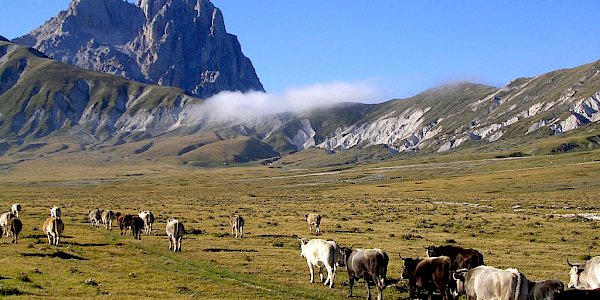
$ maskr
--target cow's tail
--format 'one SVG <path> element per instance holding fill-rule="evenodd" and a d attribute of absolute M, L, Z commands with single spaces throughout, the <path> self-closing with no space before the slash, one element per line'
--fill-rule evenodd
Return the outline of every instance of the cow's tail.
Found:
<path fill-rule="evenodd" d="M 515 271 L 516 278 L 517 280 L 515 289 L 514 300 L 522 300 L 527 299 L 528 294 L 526 290 L 523 290 L 529 287 L 528 286 L 526 282 L 526 277 L 520 272 L 516 270 Z"/>
<path fill-rule="evenodd" d="M 387 270 L 389 259 L 389 258 L 387 254 L 388 253 L 382 252 L 382 259 L 381 261 L 378 265 L 379 270 L 377 272 L 377 278 L 375 279 L 377 287 L 382 290 L 385 288 L 385 283 L 387 275 Z"/>

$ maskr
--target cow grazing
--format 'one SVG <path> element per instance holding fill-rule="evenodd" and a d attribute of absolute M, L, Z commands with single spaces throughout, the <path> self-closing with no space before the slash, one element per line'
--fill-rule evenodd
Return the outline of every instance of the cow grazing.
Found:
<path fill-rule="evenodd" d="M 528 292 L 528 300 L 555 300 L 555 293 L 559 293 L 564 291 L 564 285 L 561 281 L 557 280 L 547 280 L 539 282 L 529 281 L 528 284 L 529 285 Z"/>
<path fill-rule="evenodd" d="M 352 290 L 355 280 L 362 278 L 364 278 L 367 292 L 367 299 L 371 299 L 371 295 L 369 287 L 369 281 L 376 285 L 378 292 L 378 300 L 383 300 L 383 290 L 385 287 L 389 257 L 385 252 L 380 249 L 360 249 L 354 250 L 347 248 L 342 248 L 343 260 L 347 268 L 349 279 L 349 288 L 348 297 L 352 297 Z"/>
<path fill-rule="evenodd" d="M 144 222 L 145 223 L 144 228 L 144 233 L 149 234 L 151 234 L 153 227 L 154 219 L 155 221 L 154 215 L 152 211 L 139 211 L 138 215 Z"/>
<path fill-rule="evenodd" d="M 235 232 L 235 238 L 238 238 L 238 232 L 241 239 L 243 237 L 243 233 L 244 221 L 243 217 L 239 215 L 234 215 L 229 218 L 229 222 L 232 232 L 232 237 L 234 234 L 234 230 Z"/>
<path fill-rule="evenodd" d="M 119 224 L 120 232 L 121 235 L 124 235 L 127 229 L 131 229 L 133 221 L 133 215 L 127 214 L 116 213 L 115 215 Z"/>
<path fill-rule="evenodd" d="M 106 210 L 102 212 L 101 216 L 101 220 L 106 230 L 111 230 L 112 228 L 112 221 L 115 217 L 115 215 L 113 211 L 111 210 Z"/>
<path fill-rule="evenodd" d="M 169 238 L 169 250 L 173 250 L 175 252 L 181 252 L 181 244 L 184 233 L 185 235 L 185 230 L 184 226 L 182 222 L 176 219 L 171 219 L 167 221 L 166 230 L 167 235 Z"/>
<path fill-rule="evenodd" d="M 452 261 L 450 257 L 446 256 L 442 256 L 438 257 L 418 258 L 399 258 L 403 259 L 404 270 L 403 268 L 402 278 L 409 280 L 410 299 L 417 299 L 416 292 L 417 288 L 428 291 L 429 296 L 429 300 L 433 299 L 433 291 L 440 291 L 443 300 L 453 299 L 450 290 L 453 284 L 451 276 L 452 268 Z"/>
<path fill-rule="evenodd" d="M 64 231 L 64 224 L 61 219 L 51 217 L 47 219 L 46 219 L 43 225 L 43 229 L 48 238 L 49 244 L 50 245 L 58 246 L 60 237 Z"/>
<path fill-rule="evenodd" d="M 474 249 L 466 249 L 461 247 L 449 245 L 444 245 L 440 246 L 431 246 L 425 247 L 428 257 L 433 257 L 446 256 L 450 257 L 453 262 L 453 267 L 460 269 L 469 269 L 474 268 L 481 265 L 484 265 L 483 256 L 480 252 Z"/>
<path fill-rule="evenodd" d="M 18 219 L 19 215 L 19 211 L 21 210 L 21 204 L 17 203 L 13 203 L 11 207 L 11 211 Z"/>
<path fill-rule="evenodd" d="M 92 227 L 99 227 L 99 225 L 102 220 L 102 213 L 103 211 L 99 209 L 94 209 L 96 210 L 92 210 L 88 211 L 88 217 Z"/>
<path fill-rule="evenodd" d="M 21 231 L 23 226 L 21 221 L 17 218 L 12 218 L 8 220 L 7 225 L 7 230 L 9 230 L 12 237 L 11 243 L 17 243 L 18 236 Z"/>
<path fill-rule="evenodd" d="M 60 207 L 55 206 L 50 209 L 50 217 L 55 218 L 61 219 L 61 211 Z"/>
<path fill-rule="evenodd" d="M 143 219 L 138 216 L 132 216 L 131 228 L 133 235 L 135 239 L 141 240 L 141 234 L 144 228 L 145 224 Z"/>
<path fill-rule="evenodd" d="M 5 212 L 0 215 L 0 226 L 4 232 L 4 233 L 8 238 L 10 235 L 10 230 L 8 230 L 7 226 L 8 220 L 15 217 L 15 215 L 11 212 Z"/>
<path fill-rule="evenodd" d="M 596 300 L 600 299 L 600 288 L 596 289 L 578 289 L 566 290 L 562 292 L 556 292 L 553 299 L 556 300 Z"/>
<path fill-rule="evenodd" d="M 310 213 L 312 214 L 305 214 L 305 219 L 308 224 L 309 228 L 309 230 L 312 234 L 312 229 L 313 225 L 315 227 L 315 231 L 317 235 L 320 234 L 320 228 L 321 216 L 318 214 Z"/>
<path fill-rule="evenodd" d="M 515 269 L 509 269 L 503 270 L 486 266 L 479 266 L 469 270 L 464 269 L 458 270 L 452 275 L 456 281 L 457 294 L 466 294 L 468 300 L 483 299 L 514 300 L 526 300 L 528 296 L 528 282 L 524 274 Z"/>
<path fill-rule="evenodd" d="M 584 289 L 595 289 L 600 288 L 600 256 L 596 256 L 591 259 L 580 264 L 576 264 L 570 263 L 568 259 L 567 260 L 568 265 L 571 267 L 570 274 L 570 280 L 568 286 L 569 288 Z"/>
<path fill-rule="evenodd" d="M 343 265 L 343 255 L 340 247 L 333 241 L 328 241 L 320 239 L 313 239 L 311 240 L 304 238 L 300 239 L 301 245 L 301 256 L 305 258 L 310 272 L 310 282 L 314 284 L 314 268 L 319 266 L 320 281 L 332 288 L 333 288 L 337 265 Z M 328 276 L 324 282 L 323 279 L 322 267 L 325 267 Z"/>

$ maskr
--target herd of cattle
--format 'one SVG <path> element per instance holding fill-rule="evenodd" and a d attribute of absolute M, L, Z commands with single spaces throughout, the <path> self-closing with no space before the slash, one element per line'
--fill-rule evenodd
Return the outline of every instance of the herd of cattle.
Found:
<path fill-rule="evenodd" d="M 449 245 L 425 247 L 427 258 L 400 258 L 403 262 L 402 279 L 408 280 L 410 299 L 419 299 L 426 293 L 429 300 L 433 299 L 435 293 L 439 293 L 443 300 L 453 299 L 465 294 L 468 300 L 551 300 L 574 299 L 600 299 L 600 255 L 580 264 L 573 264 L 567 258 L 567 263 L 570 267 L 570 280 L 567 291 L 559 280 L 549 280 L 538 282 L 528 280 L 524 274 L 513 268 L 503 270 L 485 265 L 483 255 L 478 250 Z M 389 255 L 381 249 L 352 249 L 339 246 L 334 240 L 299 238 L 302 257 L 306 259 L 310 273 L 310 282 L 314 284 L 315 268 L 319 268 L 320 281 L 333 288 L 337 267 L 346 267 L 349 279 L 348 297 L 352 296 L 353 283 L 360 279 L 364 279 L 367 295 L 367 299 L 371 299 L 370 285 L 375 285 L 378 291 L 378 300 L 383 300 L 383 291 L 386 285 Z M 138 215 L 115 213 L 110 210 L 96 209 L 88 212 L 89 221 L 95 228 L 103 224 L 106 230 L 112 229 L 112 222 L 116 219 L 122 236 L 128 231 L 137 239 L 141 239 L 141 233 L 151 234 L 153 232 L 154 214 L 150 211 L 140 211 Z M 20 204 L 16 203 L 11 206 L 11 210 L 0 215 L 0 236 L 12 237 L 11 242 L 16 244 L 23 225 L 19 218 Z M 59 207 L 53 207 L 43 225 L 43 230 L 48 238 L 48 244 L 57 246 L 65 226 L 61 218 L 61 211 Z M 168 219 L 166 227 L 166 232 L 169 239 L 169 250 L 181 253 L 181 243 L 185 230 L 183 223 L 176 219 Z M 229 221 L 233 236 L 243 238 L 244 219 L 241 215 L 232 215 Z M 320 233 L 321 216 L 317 214 L 305 214 L 310 233 L 315 226 L 316 234 Z M 326 268 L 327 276 L 325 279 L 322 268 Z"/>

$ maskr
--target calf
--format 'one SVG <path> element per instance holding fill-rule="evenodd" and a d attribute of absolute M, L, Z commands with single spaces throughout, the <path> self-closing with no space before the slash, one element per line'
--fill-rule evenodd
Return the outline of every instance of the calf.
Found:
<path fill-rule="evenodd" d="M 10 235 L 10 230 L 8 230 L 7 224 L 8 220 L 15 217 L 15 215 L 11 212 L 5 212 L 0 215 L 0 226 L 3 230 L 6 237 L 9 237 Z"/>
<path fill-rule="evenodd" d="M 446 256 L 450 257 L 453 262 L 454 266 L 459 269 L 469 269 L 474 268 L 481 265 L 484 265 L 483 256 L 480 252 L 474 249 L 466 249 L 461 247 L 449 245 L 445 245 L 441 246 L 431 246 L 425 247 L 428 257 L 433 257 Z"/>
<path fill-rule="evenodd" d="M 312 214 L 305 214 L 305 220 L 308 224 L 309 228 L 309 230 L 312 234 L 312 227 L 315 226 L 315 231 L 317 235 L 320 234 L 320 228 L 321 216 L 318 214 L 310 213 Z"/>
<path fill-rule="evenodd" d="M 112 220 L 114 219 L 115 215 L 113 211 L 111 210 L 106 210 L 102 212 L 101 219 L 102 223 L 103 223 L 106 230 L 111 230 L 112 228 Z"/>
<path fill-rule="evenodd" d="M 555 293 L 559 293 L 564 291 L 564 285 L 561 281 L 557 280 L 548 280 L 540 282 L 529 281 L 528 286 L 529 284 L 528 300 L 555 300 Z"/>
<path fill-rule="evenodd" d="M 143 219 L 138 216 L 133 216 L 132 218 L 131 227 L 133 235 L 135 239 L 141 240 L 141 234 L 144 228 L 145 224 Z"/>
<path fill-rule="evenodd" d="M 371 295 L 369 287 L 369 282 L 373 282 L 376 286 L 378 291 L 378 300 L 383 300 L 383 289 L 385 288 L 385 284 L 389 259 L 388 255 L 383 251 L 379 249 L 360 249 L 354 250 L 347 248 L 342 248 L 343 260 L 347 268 L 349 279 L 349 288 L 348 297 L 352 297 L 352 290 L 354 281 L 364 277 L 367 294 L 367 299 L 371 300 Z"/>
<path fill-rule="evenodd" d="M 167 221 L 166 230 L 167 235 L 169 238 L 169 250 L 173 250 L 175 252 L 181 252 L 181 246 L 182 238 L 185 232 L 185 229 L 183 223 L 176 219 L 172 219 Z"/>
<path fill-rule="evenodd" d="M 56 218 L 60 219 L 61 217 L 61 211 L 60 207 L 55 206 L 50 209 L 50 217 Z"/>
<path fill-rule="evenodd" d="M 43 229 L 48 238 L 49 244 L 50 245 L 58 246 L 60 237 L 64 231 L 64 224 L 61 219 L 51 217 L 51 218 L 46 219 L 43 225 Z"/>
<path fill-rule="evenodd" d="M 563 292 L 555 292 L 554 296 L 554 300 L 596 300 L 600 299 L 600 288 L 595 289 L 578 289 L 566 290 Z"/>
<path fill-rule="evenodd" d="M 433 292 L 437 290 L 441 293 L 443 300 L 453 299 L 450 291 L 452 280 L 451 276 L 452 268 L 452 262 L 449 256 L 442 256 L 438 257 L 416 258 L 417 259 L 400 257 L 403 261 L 404 269 L 401 278 L 409 280 L 410 299 L 417 299 L 416 292 L 417 288 L 426 290 L 428 292 L 429 300 L 433 300 Z"/>
<path fill-rule="evenodd" d="M 152 211 L 140 211 L 138 215 L 144 222 L 145 223 L 144 228 L 144 233 L 149 234 L 151 234 L 153 227 L 154 219 L 155 221 L 154 215 Z"/>
<path fill-rule="evenodd" d="M 310 272 L 310 282 L 314 284 L 314 268 L 318 266 L 319 268 L 320 281 L 323 282 L 322 266 L 324 266 L 327 272 L 327 278 L 324 282 L 325 285 L 329 285 L 330 288 L 333 288 L 336 271 L 336 265 L 343 265 L 344 263 L 342 259 L 343 255 L 340 247 L 333 241 L 327 241 L 320 239 L 314 239 L 310 240 L 306 238 L 300 240 L 301 244 L 301 256 L 305 258 Z"/>
<path fill-rule="evenodd" d="M 103 211 L 99 209 L 94 209 L 96 210 L 92 210 L 88 211 L 88 217 L 93 228 L 94 227 L 99 227 L 99 225 L 102 219 L 102 213 Z"/>
<path fill-rule="evenodd" d="M 129 229 L 131 233 L 131 229 L 133 220 L 133 215 L 127 214 L 116 213 L 115 215 L 117 218 L 117 222 L 119 223 L 120 233 L 122 235 L 124 235 L 126 230 Z"/>
<path fill-rule="evenodd" d="M 17 218 L 13 218 L 9 219 L 6 226 L 9 231 L 10 231 L 12 238 L 11 242 L 16 244 L 17 242 L 18 236 L 21 231 L 23 226 L 21 221 Z"/>
<path fill-rule="evenodd" d="M 11 208 L 11 212 L 18 218 L 19 216 L 19 212 L 21 209 L 21 204 L 17 203 L 13 204 L 12 204 Z"/>
<path fill-rule="evenodd" d="M 235 232 L 235 238 L 238 238 L 238 231 L 241 239 L 243 237 L 243 233 L 244 221 L 243 217 L 239 215 L 234 215 L 230 217 L 229 221 L 232 232 L 232 237 L 234 234 L 234 230 Z"/>
<path fill-rule="evenodd" d="M 524 274 L 515 269 L 509 269 L 503 270 L 485 266 L 479 266 L 469 270 L 464 269 L 456 271 L 453 276 L 456 281 L 458 294 L 466 294 L 468 300 L 481 299 L 516 300 L 526 300 L 528 296 L 528 282 Z"/>

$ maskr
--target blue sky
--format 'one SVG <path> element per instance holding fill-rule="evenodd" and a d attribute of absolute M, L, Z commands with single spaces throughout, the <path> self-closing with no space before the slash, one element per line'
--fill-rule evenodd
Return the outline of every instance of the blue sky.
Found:
<path fill-rule="evenodd" d="M 454 81 L 471 81 L 500 86 L 517 77 L 532 76 L 556 69 L 576 66 L 600 59 L 600 1 L 476 1 L 322 0 L 287 1 L 275 0 L 212 0 L 223 12 L 227 30 L 238 36 L 244 52 L 252 61 L 259 77 L 268 92 L 282 93 L 288 89 L 315 84 L 338 82 L 375 85 L 381 92 L 382 97 L 406 97 L 430 87 Z M 69 0 L 20 0 L 5 3 L 0 13 L 0 34 L 12 39 L 26 33 L 68 6 Z"/>

